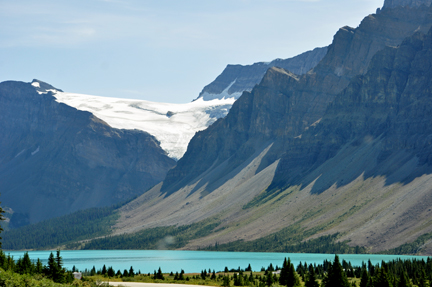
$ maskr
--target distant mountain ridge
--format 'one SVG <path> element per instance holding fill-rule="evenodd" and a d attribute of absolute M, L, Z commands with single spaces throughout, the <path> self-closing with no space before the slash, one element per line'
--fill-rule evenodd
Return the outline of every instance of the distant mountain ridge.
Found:
<path fill-rule="evenodd" d="M 211 83 L 203 88 L 198 98 L 206 100 L 218 99 L 234 97 L 236 99 L 238 99 L 244 91 L 251 91 L 254 86 L 260 82 L 268 69 L 272 67 L 279 67 L 290 71 L 298 75 L 303 75 L 316 66 L 327 53 L 327 47 L 316 48 L 311 51 L 308 51 L 294 57 L 286 59 L 276 59 L 268 63 L 262 62 L 255 63 L 251 65 L 228 65 L 220 75 Z"/>

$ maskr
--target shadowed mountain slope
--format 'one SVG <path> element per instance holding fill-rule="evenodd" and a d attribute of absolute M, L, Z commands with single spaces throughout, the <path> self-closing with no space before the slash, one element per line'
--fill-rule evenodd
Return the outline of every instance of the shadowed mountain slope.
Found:
<path fill-rule="evenodd" d="M 2 204 L 14 210 L 10 225 L 15 227 L 66 214 L 81 209 L 105 206 L 124 201 L 140 194 L 164 179 L 167 170 L 175 164 L 160 147 L 156 139 L 147 133 L 135 130 L 124 130 L 114 129 L 88 112 L 83 112 L 56 101 L 51 92 L 43 93 L 47 89 L 54 88 L 42 82 L 34 81 L 32 85 L 28 83 L 7 81 L 0 84 L 0 190 Z M 39 94 L 34 88 L 37 83 Z"/>

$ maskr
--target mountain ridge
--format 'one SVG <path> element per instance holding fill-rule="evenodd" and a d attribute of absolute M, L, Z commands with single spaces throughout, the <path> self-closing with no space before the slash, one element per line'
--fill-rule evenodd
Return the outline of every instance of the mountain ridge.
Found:
<path fill-rule="evenodd" d="M 0 190 L 3 204 L 15 211 L 11 219 L 11 226 L 20 226 L 85 208 L 111 205 L 132 198 L 164 179 L 167 170 L 175 164 L 160 147 L 158 141 L 152 136 L 141 131 L 114 129 L 88 112 L 84 112 L 56 102 L 52 92 L 37 92 L 33 84 L 13 81 L 0 82 L 0 127 L 2 134 L 0 141 Z"/>
<path fill-rule="evenodd" d="M 395 141 L 387 137 L 379 138 L 378 132 L 392 123 L 392 109 L 386 107 L 381 116 L 389 120 L 383 122 L 378 109 L 369 125 L 378 124 L 375 134 L 362 136 L 350 134 L 350 127 L 337 127 L 357 123 L 356 116 L 363 116 L 355 103 L 333 110 L 339 120 L 328 122 L 333 106 L 346 94 L 370 85 L 370 93 L 377 90 L 379 95 L 385 95 L 387 90 L 373 81 L 384 77 L 389 70 L 394 70 L 389 96 L 404 84 L 397 80 L 412 71 L 398 72 L 407 68 L 412 62 L 408 55 L 415 54 L 419 33 L 402 42 L 419 30 L 427 32 L 431 26 L 431 9 L 399 8 L 382 10 L 379 14 L 367 16 L 357 29 L 345 27 L 338 31 L 325 57 L 316 67 L 305 75 L 299 76 L 279 68 L 270 68 L 260 83 L 250 92 L 245 92 L 235 103 L 226 117 L 217 121 L 206 130 L 197 133 L 190 143 L 186 154 L 168 174 L 164 182 L 121 210 L 121 218 L 116 226 L 116 233 L 130 232 L 153 226 L 181 225 L 216 217 L 222 222 L 211 236 L 195 240 L 185 247 L 191 249 L 242 240 L 250 241 L 279 231 L 286 226 L 300 225 L 305 239 L 342 232 L 341 240 L 351 240 L 350 244 L 367 246 L 372 253 L 405 243 L 395 237 L 395 231 L 405 227 L 404 237 L 410 240 L 421 234 L 431 232 L 428 220 L 428 211 L 424 209 L 418 224 L 423 226 L 419 234 L 408 228 L 413 219 L 400 221 L 403 227 L 392 228 L 391 221 L 405 216 L 399 212 L 413 210 L 413 205 L 427 200 L 428 194 L 421 186 L 429 186 L 431 177 L 428 168 L 417 168 L 411 174 L 416 180 L 400 184 L 400 175 L 423 161 L 414 159 L 406 149 L 388 154 L 380 148 Z M 397 199 L 410 190 L 420 190 L 411 202 L 400 202 L 401 211 L 390 213 Z M 368 158 L 371 166 L 382 172 L 375 177 L 361 171 L 368 166 Z M 383 233 L 375 231 L 382 222 L 386 227 Z M 354 118 L 347 123 L 341 115 Z M 397 53 L 401 58 L 392 65 Z M 364 117 L 357 124 L 368 122 Z M 362 78 L 368 78 L 369 82 L 360 82 Z M 380 193 L 372 193 L 377 187 Z M 382 53 L 371 53 L 384 49 Z M 426 176 L 418 178 L 424 171 Z M 411 54 L 406 49 L 415 50 Z"/>

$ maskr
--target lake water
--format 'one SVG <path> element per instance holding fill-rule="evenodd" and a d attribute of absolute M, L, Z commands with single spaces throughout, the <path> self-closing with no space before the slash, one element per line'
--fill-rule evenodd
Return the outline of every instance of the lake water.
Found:
<path fill-rule="evenodd" d="M 209 269 L 219 271 L 223 271 L 227 266 L 229 269 L 238 267 L 245 269 L 250 263 L 253 271 L 260 271 L 262 267 L 268 267 L 271 262 L 275 268 L 276 266 L 282 266 L 284 258 L 288 256 L 296 267 L 300 261 L 302 262 L 322 264 L 325 259 L 333 262 L 334 254 L 279 253 L 234 252 L 185 251 L 135 250 L 78 250 L 76 251 L 61 251 L 61 255 L 64 263 L 64 267 L 70 270 L 74 266 L 82 271 L 86 268 L 90 270 L 94 265 L 97 269 L 101 269 L 104 264 L 108 267 L 111 266 L 116 270 L 128 270 L 132 265 L 135 271 L 139 270 L 143 273 L 152 273 L 160 267 L 164 273 L 173 271 L 174 272 L 183 270 L 187 273 L 200 272 L 205 269 Z M 388 261 L 399 258 L 404 259 L 414 258 L 427 260 L 426 256 L 377 255 L 364 254 L 339 255 L 341 261 L 344 259 L 351 262 L 355 266 L 359 266 L 370 259 L 373 264 L 379 263 L 383 260 Z M 43 264 L 47 264 L 47 260 L 51 251 L 29 251 L 30 258 L 35 260 L 38 258 L 42 259 Z M 15 260 L 23 256 L 24 252 L 20 251 L 5 251 L 5 253 L 14 256 Z"/>

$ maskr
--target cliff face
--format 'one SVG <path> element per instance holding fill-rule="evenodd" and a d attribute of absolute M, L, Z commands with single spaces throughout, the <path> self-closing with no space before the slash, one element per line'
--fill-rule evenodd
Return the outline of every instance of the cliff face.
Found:
<path fill-rule="evenodd" d="M 308 72 L 318 64 L 327 52 L 327 47 L 317 48 L 311 51 L 308 51 L 297 56 L 287 59 L 277 59 L 267 63 L 261 62 L 250 65 L 228 65 L 220 75 L 211 83 L 205 87 L 203 89 L 199 97 L 201 97 L 205 100 L 210 100 L 215 98 L 232 97 L 239 98 L 244 91 L 251 91 L 253 87 L 260 82 L 268 69 L 272 67 L 279 67 L 298 75 L 302 75 Z"/>
<path fill-rule="evenodd" d="M 57 103 L 51 93 L 39 94 L 31 84 L 19 82 L 2 82 L 0 86 L 0 183 L 1 202 L 15 211 L 15 219 L 20 218 L 19 222 L 12 218 L 11 225 L 22 225 L 65 214 L 84 208 L 105 206 L 124 201 L 143 192 L 163 179 L 166 173 L 175 163 L 172 159 L 168 158 L 153 136 L 137 130 L 124 130 L 114 129 L 88 112 L 82 112 L 66 105 Z M 38 90 L 47 88 L 39 85 Z"/>
<path fill-rule="evenodd" d="M 234 104 L 228 115 L 193 137 L 185 155 L 168 174 L 165 181 L 122 209 L 122 217 L 117 225 L 118 233 L 129 232 L 142 228 L 165 225 L 188 224 L 215 217 L 222 223 L 211 235 L 191 242 L 186 248 L 194 248 L 241 240 L 253 240 L 279 231 L 283 228 L 297 226 L 301 232 L 307 230 L 308 238 L 338 233 L 351 244 L 364 246 L 374 253 L 415 240 L 420 235 L 431 232 L 432 176 L 432 106 L 430 85 L 432 78 L 432 33 L 422 34 L 431 27 L 431 9 L 398 7 L 366 17 L 357 29 L 345 27 L 337 32 L 326 56 L 313 70 L 301 77 L 279 68 L 270 68 L 261 82 L 250 92 L 245 92 Z"/>
<path fill-rule="evenodd" d="M 233 169 L 242 163 L 245 158 L 254 153 L 255 147 L 266 141 L 275 141 L 279 143 L 270 150 L 268 165 L 285 153 L 286 143 L 299 136 L 308 128 L 322 117 L 329 103 L 333 101 L 336 95 L 344 89 L 355 75 L 365 73 L 372 57 L 377 51 L 387 46 L 397 46 L 406 37 L 417 31 L 427 31 L 432 22 L 431 9 L 400 8 L 388 9 L 376 15 L 370 15 L 364 19 L 357 29 L 345 27 L 338 31 L 324 59 L 312 70 L 301 77 L 279 68 L 270 68 L 261 82 L 250 93 L 246 92 L 233 106 L 226 118 L 219 120 L 206 130 L 198 133 L 191 141 L 184 157 L 178 162 L 177 167 L 169 172 L 163 186 L 162 190 L 170 193 L 185 185 L 188 181 L 229 158 Z M 226 169 L 227 174 L 232 170 Z"/>

